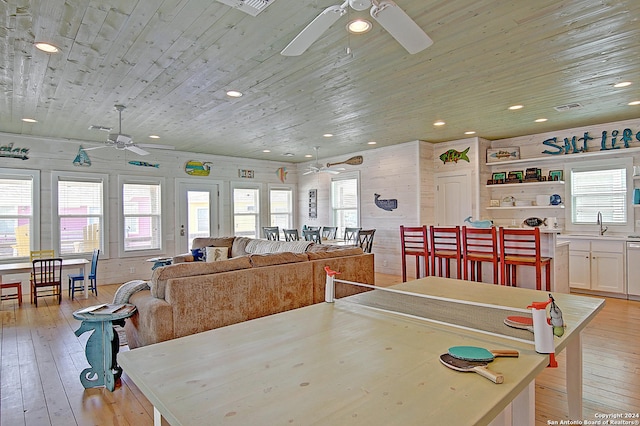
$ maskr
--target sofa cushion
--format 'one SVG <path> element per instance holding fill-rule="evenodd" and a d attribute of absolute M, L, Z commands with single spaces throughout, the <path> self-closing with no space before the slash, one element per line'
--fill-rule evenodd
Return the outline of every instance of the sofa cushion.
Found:
<path fill-rule="evenodd" d="M 250 253 L 245 250 L 248 243 L 254 239 L 246 237 L 235 237 L 232 245 L 231 252 L 231 257 L 234 258 L 240 256 L 244 256 Z"/>
<path fill-rule="evenodd" d="M 246 249 L 246 253 L 255 254 L 280 253 L 281 252 L 304 253 L 312 242 L 308 241 L 292 241 L 288 242 L 284 241 L 274 241 L 258 239 L 254 239 L 247 243 Z"/>
<path fill-rule="evenodd" d="M 337 246 L 332 246 L 334 248 L 330 250 L 322 251 L 312 251 L 306 252 L 310 260 L 314 260 L 331 258 L 349 256 L 360 255 L 364 253 L 362 249 L 358 247 L 335 248 Z"/>
<path fill-rule="evenodd" d="M 227 247 L 206 247 L 206 262 L 214 262 L 228 259 L 229 251 Z"/>
<path fill-rule="evenodd" d="M 283 253 L 261 254 L 253 254 L 249 255 L 253 268 L 275 265 L 293 263 L 299 262 L 308 261 L 308 257 L 306 253 L 301 253 L 281 252 Z"/>
<path fill-rule="evenodd" d="M 152 296 L 157 298 L 164 299 L 165 295 L 165 289 L 167 281 L 174 278 L 196 276 L 236 270 L 250 268 L 252 267 L 251 262 L 248 256 L 247 256 L 216 262 L 195 262 L 175 264 L 157 268 L 153 272 L 152 277 L 149 283 Z"/>

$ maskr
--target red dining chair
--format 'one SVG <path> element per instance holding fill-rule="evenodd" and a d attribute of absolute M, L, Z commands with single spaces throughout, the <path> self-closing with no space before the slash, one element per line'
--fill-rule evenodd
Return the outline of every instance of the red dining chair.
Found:
<path fill-rule="evenodd" d="M 497 232 L 495 227 L 487 228 L 475 228 L 463 226 L 461 231 L 462 243 L 462 250 L 464 277 L 465 280 L 482 281 L 482 263 L 491 263 L 493 270 L 493 280 L 494 284 L 498 284 L 499 280 L 499 262 Z"/>
<path fill-rule="evenodd" d="M 402 255 L 402 281 L 407 282 L 406 256 L 415 256 L 416 270 L 416 278 L 429 275 L 429 266 L 428 235 L 427 226 L 415 227 L 410 227 L 400 226 L 401 245 Z M 421 261 L 424 266 L 423 274 L 421 276 L 421 269 L 420 265 Z"/>
<path fill-rule="evenodd" d="M 431 248 L 431 265 L 432 275 L 437 275 L 441 277 L 451 278 L 451 261 L 456 260 L 456 278 L 461 279 L 462 261 L 461 251 L 460 228 L 459 226 L 452 227 L 436 226 L 429 227 L 430 237 L 429 244 Z"/>
<path fill-rule="evenodd" d="M 507 228 L 500 227 L 500 232 L 501 272 L 501 285 L 517 286 L 516 271 L 516 266 L 530 266 L 535 267 L 536 281 L 536 290 L 542 290 L 542 268 L 545 267 L 546 277 L 546 291 L 550 291 L 551 270 L 550 267 L 551 258 L 541 256 L 540 245 L 540 228 L 527 229 Z"/>

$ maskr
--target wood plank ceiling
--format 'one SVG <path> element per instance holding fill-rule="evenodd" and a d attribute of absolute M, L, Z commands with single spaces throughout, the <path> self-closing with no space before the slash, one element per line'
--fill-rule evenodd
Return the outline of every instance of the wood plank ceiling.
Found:
<path fill-rule="evenodd" d="M 420 139 L 435 142 L 465 138 L 465 131 L 474 130 L 479 137 L 496 139 L 640 117 L 640 107 L 626 104 L 640 99 L 640 1 L 535 0 L 396 0 L 399 4 L 435 42 L 421 53 L 410 55 L 378 24 L 363 36 L 349 36 L 345 29 L 348 18 L 369 14 L 350 10 L 300 57 L 284 57 L 279 52 L 322 10 L 340 0 L 275 0 L 256 17 L 213 0 L 1 0 L 0 7 L 0 132 L 104 142 L 107 133 L 88 129 L 91 124 L 117 128 L 118 116 L 114 104 L 124 104 L 122 129 L 137 142 L 167 144 L 186 151 L 301 163 L 317 144 L 327 156 L 364 150 L 370 140 L 384 146 Z M 49 41 L 61 49 L 56 55 L 35 50 L 34 41 Z M 580 102 L 581 108 L 559 113 L 553 106 Z M 245 94 L 235 100 L 224 94 L 231 88 Z M 613 83 L 631 80 L 632 86 L 615 89 Z M 512 104 L 524 104 L 520 111 L 508 111 Z M 22 121 L 26 116 L 38 120 L 33 125 Z M 435 120 L 445 120 L 445 126 L 433 126 Z M 162 137 L 158 141 L 147 138 L 152 133 Z M 537 118 L 548 118 L 545 123 L 533 123 Z"/>

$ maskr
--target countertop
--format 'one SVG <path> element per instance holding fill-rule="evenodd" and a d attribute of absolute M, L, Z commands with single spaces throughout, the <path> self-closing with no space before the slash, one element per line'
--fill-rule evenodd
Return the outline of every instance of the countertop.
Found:
<path fill-rule="evenodd" d="M 640 241 L 640 235 L 626 235 L 606 234 L 601 236 L 596 233 L 589 234 L 583 233 L 578 233 L 574 234 L 570 233 L 561 233 L 563 234 L 558 234 L 557 238 L 560 239 L 564 238 L 569 239 L 601 240 L 618 241 Z"/>

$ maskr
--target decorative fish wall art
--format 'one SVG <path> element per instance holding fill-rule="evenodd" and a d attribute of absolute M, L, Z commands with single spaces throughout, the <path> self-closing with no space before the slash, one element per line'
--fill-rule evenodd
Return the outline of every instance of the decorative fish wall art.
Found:
<path fill-rule="evenodd" d="M 190 160 L 185 165 L 185 172 L 190 175 L 199 176 L 209 176 L 210 172 L 210 166 L 211 162 L 203 162 L 194 160 Z"/>
<path fill-rule="evenodd" d="M 470 148 L 469 146 L 468 148 L 461 152 L 454 149 L 450 149 L 439 156 L 440 160 L 445 164 L 449 162 L 453 162 L 457 163 L 460 159 L 469 162 L 470 162 L 468 155 Z"/>
<path fill-rule="evenodd" d="M 382 209 L 387 211 L 391 211 L 397 208 L 398 204 L 397 203 L 397 199 L 379 199 L 380 195 L 381 194 L 374 194 L 374 202 L 376 206 Z"/>
<path fill-rule="evenodd" d="M 282 183 L 284 183 L 286 179 L 288 172 L 286 168 L 287 167 L 281 167 L 276 170 L 276 174 Z"/>
<path fill-rule="evenodd" d="M 14 143 L 9 144 L 0 146 L 0 157 L 10 158 L 14 158 L 24 160 L 28 159 L 29 148 L 14 148 Z"/>
<path fill-rule="evenodd" d="M 73 161 L 74 166 L 84 166 L 88 167 L 91 166 L 91 161 L 88 155 L 81 145 L 74 160 Z"/>
<path fill-rule="evenodd" d="M 542 225 L 547 225 L 547 220 L 534 217 L 529 217 L 531 218 L 526 218 L 523 222 L 523 224 L 532 227 L 538 227 Z"/>
<path fill-rule="evenodd" d="M 130 161 L 127 163 L 135 166 L 148 167 L 150 167 L 159 168 L 159 164 L 154 164 L 143 161 L 139 161 L 135 160 L 134 161 Z"/>

